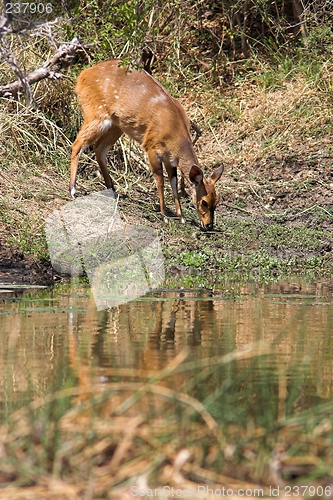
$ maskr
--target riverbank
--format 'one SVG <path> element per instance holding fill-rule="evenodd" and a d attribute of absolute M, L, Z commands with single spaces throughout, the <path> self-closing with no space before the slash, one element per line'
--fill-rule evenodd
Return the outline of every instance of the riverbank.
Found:
<path fill-rule="evenodd" d="M 189 116 L 204 132 L 195 146 L 199 160 L 207 176 L 222 162 L 226 169 L 217 186 L 220 198 L 214 232 L 204 233 L 199 230 L 196 214 L 190 199 L 181 199 L 186 222 L 185 226 L 172 217 L 174 208 L 169 184 L 166 180 L 166 198 L 171 217 L 168 225 L 164 224 L 159 212 L 157 191 L 145 157 L 138 146 L 123 138 L 109 154 L 109 168 L 120 197 L 118 207 L 125 224 L 152 226 L 159 231 L 168 276 L 184 279 L 187 284 L 211 286 L 228 279 L 266 281 L 280 280 L 295 273 L 316 278 L 330 276 L 333 271 L 333 176 L 332 167 L 333 149 L 332 124 L 330 117 L 332 106 L 332 71 L 331 64 L 313 60 L 308 67 L 301 58 L 293 66 L 277 67 L 273 83 L 268 84 L 268 77 L 275 67 L 252 61 L 253 66 L 229 84 L 214 86 L 204 79 L 195 86 L 185 89 L 176 80 L 171 84 L 167 74 L 160 73 L 155 76 L 181 101 Z M 72 109 L 73 137 L 69 137 L 39 109 L 19 107 L 14 109 L 12 103 L 2 100 L 0 111 L 8 123 L 0 149 L 3 159 L 0 172 L 0 206 L 3 274 L 12 269 L 27 269 L 24 279 L 48 283 L 52 275 L 44 229 L 44 221 L 51 212 L 71 201 L 68 192 L 70 145 L 79 127 L 80 113 L 73 91 L 74 81 L 69 78 L 61 82 L 43 83 L 51 98 L 49 105 L 52 114 L 53 99 Z M 81 157 L 78 179 L 78 197 L 103 189 L 104 185 L 96 175 L 97 164 L 92 149 Z M 62 102 L 65 86 L 73 101 Z"/>

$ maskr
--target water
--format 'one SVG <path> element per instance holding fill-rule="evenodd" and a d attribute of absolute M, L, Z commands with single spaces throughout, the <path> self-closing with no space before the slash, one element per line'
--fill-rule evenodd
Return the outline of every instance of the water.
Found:
<path fill-rule="evenodd" d="M 0 298 L 0 328 L 1 336 L 0 359 L 0 412 L 6 415 L 34 398 L 76 383 L 86 384 L 90 381 L 102 384 L 115 378 L 118 369 L 136 369 L 143 373 L 151 373 L 162 369 L 183 352 L 187 360 L 200 361 L 226 355 L 251 344 L 260 342 L 267 355 L 237 362 L 237 371 L 226 372 L 231 377 L 239 378 L 237 389 L 240 401 L 247 393 L 256 398 L 260 386 L 276 393 L 279 403 L 278 414 L 284 412 L 289 403 L 292 411 L 311 407 L 331 397 L 333 386 L 333 345 L 332 336 L 333 314 L 333 282 L 306 283 L 295 281 L 262 286 L 251 284 L 240 287 L 234 295 L 224 289 L 213 294 L 208 290 L 162 290 L 112 309 L 98 312 L 88 287 L 77 283 L 71 287 L 62 285 L 50 289 L 31 291 L 2 291 Z M 209 385 L 217 383 L 212 376 Z M 241 375 L 240 368 L 247 371 Z"/>

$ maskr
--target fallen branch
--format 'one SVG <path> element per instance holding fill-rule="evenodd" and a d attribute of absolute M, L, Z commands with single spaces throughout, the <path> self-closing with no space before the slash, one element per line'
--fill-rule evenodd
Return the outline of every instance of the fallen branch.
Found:
<path fill-rule="evenodd" d="M 25 90 L 31 85 L 45 78 L 55 79 L 59 79 L 64 77 L 60 70 L 72 64 L 74 56 L 78 49 L 82 48 L 82 45 L 76 36 L 71 42 L 63 44 L 56 52 L 52 58 L 47 61 L 40 67 L 27 74 L 24 78 L 20 75 L 18 80 L 12 83 L 0 87 L 0 97 L 11 98 L 16 98 L 19 91 L 21 90 Z M 17 66 L 13 67 L 14 64 L 11 59 L 9 54 L 7 58 L 1 50 L 3 56 L 16 74 L 17 74 Z"/>

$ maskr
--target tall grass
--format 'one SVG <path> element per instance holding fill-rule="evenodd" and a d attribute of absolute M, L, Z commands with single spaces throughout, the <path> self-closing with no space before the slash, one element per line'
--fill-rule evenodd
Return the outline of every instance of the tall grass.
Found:
<path fill-rule="evenodd" d="M 205 483 L 216 489 L 222 486 L 260 488 L 268 495 L 269 487 L 293 483 L 296 477 L 303 485 L 324 484 L 331 472 L 332 462 L 329 450 L 333 437 L 332 425 L 328 419 L 333 410 L 333 404 L 329 401 L 310 409 L 295 413 L 295 403 L 307 387 L 305 367 L 290 367 L 288 373 L 267 367 L 264 356 L 270 356 L 268 347 L 258 344 L 239 349 L 224 356 L 216 356 L 196 362 L 187 361 L 188 352 L 184 351 L 162 371 L 143 374 L 133 369 L 108 369 L 108 375 L 113 382 L 97 383 L 92 378 L 90 383 L 67 388 L 41 398 L 14 412 L 0 428 L 2 446 L 1 477 L 1 498 L 54 498 L 56 487 L 60 498 L 127 498 L 133 485 L 149 488 L 167 485 L 185 489 Z M 288 380 L 289 401 L 283 389 Z"/>

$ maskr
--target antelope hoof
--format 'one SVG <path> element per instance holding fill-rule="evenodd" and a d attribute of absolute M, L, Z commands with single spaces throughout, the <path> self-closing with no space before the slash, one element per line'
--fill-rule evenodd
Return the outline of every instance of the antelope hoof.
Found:
<path fill-rule="evenodd" d="M 119 196 L 113 187 L 109 187 L 111 188 L 107 188 L 107 192 L 108 191 L 110 192 L 110 196 L 114 198 L 115 199 L 117 199 Z"/>
<path fill-rule="evenodd" d="M 73 199 L 75 199 L 76 190 L 75 187 L 72 187 L 70 191 L 70 194 Z"/>

